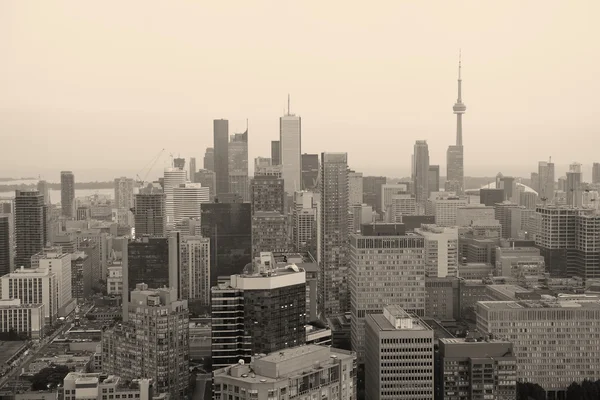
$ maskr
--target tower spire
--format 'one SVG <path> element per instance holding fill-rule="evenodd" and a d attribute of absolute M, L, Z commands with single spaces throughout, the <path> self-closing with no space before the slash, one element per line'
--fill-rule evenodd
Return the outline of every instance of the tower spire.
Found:
<path fill-rule="evenodd" d="M 290 112 L 290 95 L 288 92 L 288 106 L 287 115 L 291 115 Z"/>
<path fill-rule="evenodd" d="M 456 103 L 453 107 L 453 111 L 457 116 L 456 146 L 462 146 L 462 116 L 466 111 L 466 107 L 462 101 L 462 79 L 461 75 L 462 63 L 462 59 L 461 50 L 459 50 L 458 80 L 458 95 Z"/>

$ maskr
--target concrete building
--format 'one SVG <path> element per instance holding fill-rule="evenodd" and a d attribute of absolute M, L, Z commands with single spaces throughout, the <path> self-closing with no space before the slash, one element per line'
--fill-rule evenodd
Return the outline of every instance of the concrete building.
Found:
<path fill-rule="evenodd" d="M 382 312 L 384 306 L 390 304 L 397 304 L 405 309 L 422 316 L 425 311 L 425 299 L 426 295 L 425 286 L 425 238 L 417 236 L 404 236 L 402 231 L 400 235 L 371 233 L 363 231 L 363 234 L 350 234 L 349 269 L 350 309 L 352 324 L 352 347 L 357 353 L 358 359 L 362 362 L 364 358 L 365 319 L 368 314 Z M 383 228 L 383 224 L 374 224 Z"/>
<path fill-rule="evenodd" d="M 175 224 L 174 217 L 175 208 L 174 201 L 174 188 L 179 187 L 187 182 L 187 174 L 185 170 L 174 167 L 170 167 L 164 169 L 163 191 L 165 195 L 165 202 L 166 220 L 167 228 L 171 227 Z"/>
<path fill-rule="evenodd" d="M 158 393 L 168 393 L 173 398 L 183 398 L 187 395 L 189 383 L 188 361 L 189 357 L 189 314 L 187 300 L 178 300 L 175 289 L 150 289 L 144 284 L 139 284 L 131 294 L 131 301 L 128 308 L 129 321 L 117 325 L 111 329 L 105 330 L 102 334 L 102 369 L 104 373 L 118 375 L 124 379 L 131 380 L 141 377 L 151 379 Z"/>
<path fill-rule="evenodd" d="M 414 146 L 414 166 L 413 187 L 416 200 L 420 207 L 424 207 L 426 202 L 429 197 L 429 154 L 427 142 L 423 140 L 417 140 Z"/>
<path fill-rule="evenodd" d="M 123 290 L 123 282 L 122 265 L 114 265 L 108 267 L 107 286 L 107 295 L 121 295 Z"/>
<path fill-rule="evenodd" d="M 508 210 L 510 222 L 510 232 L 509 237 L 517 239 L 520 238 L 526 238 L 528 235 L 528 230 L 530 226 L 530 218 L 535 214 L 535 210 L 528 209 L 523 206 L 518 206 L 520 207 L 515 207 Z"/>
<path fill-rule="evenodd" d="M 343 314 L 348 310 L 347 261 L 344 248 L 348 238 L 347 220 L 348 212 L 348 202 L 347 153 L 322 153 L 321 158 L 322 165 L 321 170 L 321 197 L 317 217 L 317 240 L 318 244 L 317 253 L 317 258 L 320 268 L 319 287 L 320 297 L 319 303 L 322 308 L 320 312 L 322 318 Z"/>
<path fill-rule="evenodd" d="M 582 207 L 582 197 L 583 193 L 582 184 L 582 173 L 573 170 L 566 173 L 566 189 L 565 191 L 567 195 L 567 205 L 575 207 Z M 579 169 L 580 171 L 580 164 Z"/>
<path fill-rule="evenodd" d="M 280 165 L 281 163 L 280 150 L 280 142 L 278 141 L 271 141 L 271 155 L 272 165 Z"/>
<path fill-rule="evenodd" d="M 45 315 L 45 308 L 44 304 L 23 304 L 19 298 L 13 299 L 4 299 L 0 300 L 0 332 L 6 333 L 13 332 L 19 335 L 32 339 L 40 339 L 44 337 Z"/>
<path fill-rule="evenodd" d="M 228 147 L 229 167 L 229 193 L 233 193 L 237 194 L 245 201 L 250 201 L 249 186 L 248 163 L 248 129 L 243 133 L 236 133 L 230 136 L 229 149 Z"/>
<path fill-rule="evenodd" d="M 189 164 L 189 180 L 193 183 L 195 183 L 195 175 L 197 171 L 196 160 L 196 158 L 194 157 L 190 157 Z"/>
<path fill-rule="evenodd" d="M 229 192 L 229 158 L 228 154 L 229 148 L 229 137 L 228 120 L 221 119 L 213 121 L 214 145 L 214 168 L 207 168 L 205 165 L 205 169 L 213 170 L 216 175 L 216 188 L 215 195 L 217 196 Z"/>
<path fill-rule="evenodd" d="M 14 270 L 14 228 L 13 215 L 8 213 L 0 214 L 0 276 L 7 274 Z"/>
<path fill-rule="evenodd" d="M 294 193 L 294 205 L 292 211 L 292 246 L 294 250 L 299 251 L 316 250 L 316 236 L 317 200 L 318 196 L 316 193 L 308 191 L 299 191 Z"/>
<path fill-rule="evenodd" d="M 387 178 L 383 176 L 367 176 L 363 178 L 363 202 L 369 205 L 380 215 L 386 210 L 382 210 L 382 186 L 387 183 Z"/>
<path fill-rule="evenodd" d="M 82 302 L 85 298 L 90 298 L 92 294 L 92 260 L 87 254 L 82 251 L 77 251 L 71 255 L 71 290 L 72 298 Z"/>
<path fill-rule="evenodd" d="M 17 190 L 15 194 L 14 206 L 15 212 L 14 228 L 15 232 L 16 242 L 15 266 L 19 267 L 23 266 L 28 268 L 31 264 L 31 257 L 42 250 L 48 240 L 48 220 L 47 207 L 44 201 L 44 196 L 37 191 L 19 191 Z"/>
<path fill-rule="evenodd" d="M 301 117 L 290 114 L 289 105 L 286 115 L 280 117 L 280 153 L 282 169 L 282 176 L 284 180 L 285 190 L 288 196 L 292 196 L 295 191 L 302 189 L 301 165 Z"/>
<path fill-rule="evenodd" d="M 592 168 L 592 183 L 595 184 L 600 184 L 600 163 L 596 162 L 594 162 Z"/>
<path fill-rule="evenodd" d="M 491 207 L 498 203 L 502 203 L 504 200 L 504 190 L 500 188 L 480 188 L 480 203 L 486 206 Z"/>
<path fill-rule="evenodd" d="M 74 174 L 70 171 L 61 171 L 61 202 L 62 216 L 69 218 L 73 218 L 75 210 L 75 181 Z"/>
<path fill-rule="evenodd" d="M 135 182 L 133 179 L 124 177 L 114 178 L 114 208 L 122 209 L 126 209 L 128 210 L 134 207 L 134 194 Z"/>
<path fill-rule="evenodd" d="M 409 194 L 410 186 L 408 182 L 394 184 L 389 184 L 385 183 L 381 185 L 381 201 L 380 208 L 382 213 L 387 211 L 390 206 L 392 205 L 394 196 L 401 195 L 405 195 Z"/>
<path fill-rule="evenodd" d="M 436 364 L 436 376 L 439 380 L 437 398 L 444 400 L 456 399 L 475 400 L 493 399 L 498 400 L 513 400 L 517 398 L 516 386 L 517 378 L 516 358 L 513 352 L 513 345 L 510 341 L 488 339 L 484 341 L 478 341 L 472 338 L 440 338 L 439 343 L 439 360 Z"/>
<path fill-rule="evenodd" d="M 286 198 L 283 179 L 272 176 L 255 176 L 251 182 L 250 202 L 251 202 L 253 214 L 260 211 L 277 212 L 283 214 L 286 212 Z"/>
<path fill-rule="evenodd" d="M 348 217 L 348 233 L 360 233 L 362 225 L 372 223 L 374 222 L 373 214 L 373 210 L 371 206 L 364 204 L 358 204 L 349 206 Z"/>
<path fill-rule="evenodd" d="M 272 211 L 260 211 L 253 214 L 252 219 L 252 257 L 259 257 L 261 252 L 269 251 L 280 252 L 285 252 L 289 250 L 288 223 L 287 217 L 283 214 Z"/>
<path fill-rule="evenodd" d="M 73 310 L 75 306 L 72 295 L 72 281 L 71 258 L 71 254 L 48 252 L 39 258 L 39 270 L 48 270 L 56 276 L 58 295 L 58 306 L 59 316 L 63 317 L 67 315 Z"/>
<path fill-rule="evenodd" d="M 213 370 L 235 364 L 240 360 L 250 362 L 251 355 L 278 351 L 303 344 L 306 338 L 304 327 L 306 320 L 306 272 L 293 264 L 282 268 L 273 268 L 275 263 L 272 253 L 265 252 L 260 254 L 260 262 L 250 273 L 242 275 L 232 275 L 228 281 L 211 288 L 212 344 L 212 360 Z"/>
<path fill-rule="evenodd" d="M 71 400 L 79 399 L 94 400 L 101 400 L 108 399 L 110 395 L 114 399 L 120 399 L 133 398 L 141 400 L 152 400 L 165 399 L 165 397 L 159 395 L 155 392 L 152 380 L 148 379 L 135 379 L 131 381 L 113 375 L 107 376 L 100 373 L 93 373 L 71 372 L 64 378 L 62 386 L 59 390 L 61 395 L 60 399 Z"/>
<path fill-rule="evenodd" d="M 441 227 L 434 225 L 423 224 L 420 228 L 415 229 L 415 233 L 424 238 L 425 256 L 425 270 L 426 276 L 437 277 L 458 276 L 458 266 L 459 262 L 458 255 L 458 228 Z"/>
<path fill-rule="evenodd" d="M 463 207 L 468 205 L 468 198 L 456 196 L 456 194 L 451 192 L 439 192 L 437 193 L 432 193 L 430 198 L 426 202 L 426 215 L 435 215 L 435 221 L 436 225 L 444 227 L 451 227 L 457 225 L 457 211 L 459 207 Z"/>
<path fill-rule="evenodd" d="M 218 399 L 227 399 L 234 396 L 242 398 L 269 399 L 291 399 L 295 398 L 351 400 L 356 399 L 356 371 L 354 355 L 350 352 L 330 347 L 314 345 L 306 345 L 291 348 L 269 354 L 256 357 L 248 364 L 238 364 L 216 370 L 213 375 L 214 389 L 214 396 Z"/>
<path fill-rule="evenodd" d="M 179 271 L 181 292 L 180 297 L 187 300 L 197 300 L 200 305 L 205 306 L 210 306 L 210 239 L 199 236 L 184 236 L 180 244 L 180 267 Z"/>
<path fill-rule="evenodd" d="M 51 204 L 50 193 L 49 185 L 47 181 L 43 180 L 39 180 L 37 184 L 37 189 L 40 194 L 44 197 L 44 202 L 47 206 Z"/>
<path fill-rule="evenodd" d="M 493 220 L 495 217 L 495 211 L 493 207 L 487 206 L 483 204 L 471 204 L 463 206 L 457 208 L 457 214 L 456 225 L 460 227 L 467 227 L 472 225 L 474 221 L 487 220 Z"/>
<path fill-rule="evenodd" d="M 532 301 L 482 301 L 476 304 L 477 326 L 478 331 L 484 334 L 492 334 L 496 338 L 507 338 L 513 343 L 514 353 L 517 359 L 517 373 L 520 380 L 537 383 L 545 389 L 550 399 L 556 399 L 557 393 L 564 392 L 572 382 L 579 382 L 585 379 L 597 380 L 600 376 L 600 365 L 595 360 L 600 357 L 600 347 L 597 343 L 596 333 L 600 327 L 600 304 L 597 300 L 563 301 L 559 299 Z"/>
<path fill-rule="evenodd" d="M 502 238 L 511 238 L 511 223 L 510 210 L 513 208 L 517 208 L 521 207 L 518 204 L 507 201 L 502 201 L 504 202 L 494 204 L 495 215 L 495 219 L 499 221 L 502 227 Z"/>
<path fill-rule="evenodd" d="M 523 192 L 525 191 L 519 193 L 519 199 L 518 203 L 519 205 L 531 210 L 535 210 L 538 200 L 538 194 L 533 192 Z"/>
<path fill-rule="evenodd" d="M 316 190 L 319 180 L 319 154 L 309 154 L 305 153 L 301 155 L 302 167 L 302 190 Z"/>
<path fill-rule="evenodd" d="M 540 194 L 541 200 L 546 199 L 550 203 L 554 199 L 555 183 L 555 167 L 554 163 L 542 161 L 538 162 L 538 170 L 539 188 L 538 193 Z"/>
<path fill-rule="evenodd" d="M 176 224 L 180 222 L 185 218 L 200 218 L 201 214 L 201 204 L 210 202 L 210 192 L 208 187 L 204 187 L 200 184 L 196 183 L 185 183 L 173 188 L 173 206 L 174 208 L 173 223 Z"/>
<path fill-rule="evenodd" d="M 443 278 L 433 277 L 425 277 L 425 284 L 426 297 L 425 306 L 425 317 L 432 318 L 440 321 L 449 320 L 456 320 L 460 319 L 460 280 L 456 277 L 447 277 Z"/>
<path fill-rule="evenodd" d="M 214 171 L 207 170 L 205 169 L 201 169 L 196 172 L 194 178 L 194 183 L 199 183 L 203 187 L 207 187 L 209 191 L 209 199 L 212 203 L 216 195 L 216 175 Z"/>
<path fill-rule="evenodd" d="M 468 280 L 481 280 L 486 279 L 493 275 L 495 270 L 494 266 L 492 264 L 481 262 L 469 262 L 461 264 L 458 268 L 458 277 Z"/>
<path fill-rule="evenodd" d="M 22 267 L 9 274 L 0 277 L 2 288 L 1 294 L 3 300 L 8 300 L 19 299 L 23 305 L 35 305 L 44 304 L 44 316 L 47 323 L 53 323 L 58 316 L 58 309 L 59 296 L 57 279 L 54 273 L 46 269 L 27 269 Z"/>
<path fill-rule="evenodd" d="M 438 165 L 430 165 L 429 168 L 428 173 L 428 177 L 429 193 L 435 192 L 439 192 L 440 190 L 440 166 Z"/>
<path fill-rule="evenodd" d="M 362 173 L 349 170 L 348 173 L 348 197 L 349 195 L 348 205 L 350 206 L 363 203 L 363 175 Z"/>
<path fill-rule="evenodd" d="M 386 222 L 397 223 L 401 223 L 403 216 L 410 215 L 417 215 L 418 211 L 416 200 L 414 196 L 410 194 L 400 194 L 396 195 L 393 195 L 391 199 L 391 204 L 386 208 L 385 212 Z"/>
<path fill-rule="evenodd" d="M 366 397 L 370 400 L 434 399 L 434 354 L 433 331 L 428 325 L 415 315 L 407 312 L 397 305 L 388 305 L 383 310 L 383 314 L 369 314 L 366 319 L 365 362 L 365 389 Z"/>
<path fill-rule="evenodd" d="M 134 213 L 135 231 L 135 235 L 139 237 L 144 235 L 157 236 L 162 236 L 166 234 L 166 225 L 167 221 L 166 208 L 166 196 L 161 190 L 148 187 L 149 188 L 143 189 L 139 193 L 135 195 L 135 209 Z"/>

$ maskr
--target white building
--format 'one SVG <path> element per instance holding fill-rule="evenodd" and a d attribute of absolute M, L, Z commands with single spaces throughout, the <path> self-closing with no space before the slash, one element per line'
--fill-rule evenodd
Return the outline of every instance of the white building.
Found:
<path fill-rule="evenodd" d="M 310 246 L 316 238 L 316 219 L 318 194 L 308 191 L 297 191 L 294 195 L 294 205 L 292 219 L 292 245 L 295 251 L 300 251 Z"/>
<path fill-rule="evenodd" d="M 135 183 L 133 179 L 124 177 L 114 178 L 114 203 L 113 207 L 120 209 L 126 209 L 128 210 L 134 207 L 134 193 Z"/>
<path fill-rule="evenodd" d="M 104 376 L 100 373 L 89 373 L 71 372 L 64 378 L 62 388 L 59 389 L 62 395 L 60 398 L 67 400 L 83 399 L 87 400 L 116 399 L 133 399 L 140 400 L 165 399 L 164 395 L 157 396 L 150 379 L 136 379 L 132 381 L 128 381 L 117 376 L 112 375 Z"/>
<path fill-rule="evenodd" d="M 290 114 L 288 108 L 288 113 L 280 118 L 280 152 L 282 171 L 282 177 L 284 180 L 284 188 L 288 196 L 292 196 L 295 191 L 301 190 L 302 186 L 301 182 L 301 117 Z"/>
<path fill-rule="evenodd" d="M 493 220 L 495 217 L 495 212 L 493 207 L 487 206 L 483 204 L 470 204 L 465 206 L 461 206 L 457 208 L 456 226 L 463 227 L 467 227 L 472 225 L 474 221 L 485 220 Z"/>
<path fill-rule="evenodd" d="M 361 225 L 366 224 L 372 223 L 374 219 L 373 212 L 373 208 L 366 204 L 357 204 L 353 205 L 349 205 L 349 233 L 359 233 L 361 229 Z"/>
<path fill-rule="evenodd" d="M 402 216 L 409 215 L 417 215 L 417 205 L 416 200 L 414 196 L 409 194 L 401 194 L 399 195 L 393 195 L 392 197 L 390 206 L 385 210 L 387 222 L 398 223 L 402 222 Z"/>
<path fill-rule="evenodd" d="M 173 205 L 174 209 L 173 224 L 176 224 L 180 222 L 185 218 L 201 218 L 201 204 L 210 202 L 210 190 L 208 186 L 204 187 L 198 183 L 185 183 L 173 188 Z"/>
<path fill-rule="evenodd" d="M 431 194 L 426 204 L 426 215 L 435 215 L 435 223 L 439 226 L 446 226 L 448 227 L 457 225 L 457 211 L 459 207 L 463 207 L 468 205 L 468 198 L 456 196 L 453 192 L 436 192 Z"/>
<path fill-rule="evenodd" d="M 197 236 L 185 236 L 180 244 L 181 264 L 180 270 L 181 272 L 181 296 L 183 299 L 190 300 L 194 299 L 199 300 L 201 305 L 210 305 L 211 292 L 210 289 L 210 239 Z"/>
<path fill-rule="evenodd" d="M 20 299 L 4 299 L 0 301 L 0 332 L 8 332 L 13 330 L 20 334 L 24 334 L 28 336 L 32 339 L 38 339 L 43 337 L 43 331 L 45 323 L 45 319 L 44 304 L 22 304 Z"/>
<path fill-rule="evenodd" d="M 108 267 L 107 286 L 107 295 L 122 295 L 123 285 L 122 265 L 114 265 Z"/>
<path fill-rule="evenodd" d="M 174 223 L 174 200 L 173 189 L 187 182 L 187 174 L 185 170 L 171 167 L 164 170 L 163 193 L 164 191 L 166 199 L 165 202 L 165 209 L 167 217 L 167 226 L 172 226 Z"/>
<path fill-rule="evenodd" d="M 408 181 L 403 183 L 393 184 L 383 184 L 381 187 L 381 210 L 384 211 L 392 204 L 392 200 L 393 196 L 401 194 L 409 194 L 409 185 Z"/>
<path fill-rule="evenodd" d="M 430 277 L 458 277 L 458 228 L 442 227 L 429 224 L 422 224 L 420 228 L 416 228 L 415 232 L 423 237 L 425 241 L 426 274 Z"/>
<path fill-rule="evenodd" d="M 348 174 L 348 186 L 349 206 L 363 203 L 363 174 L 359 172 L 349 171 Z"/>
<path fill-rule="evenodd" d="M 73 310 L 75 305 L 72 296 L 72 289 L 71 254 L 48 252 L 38 260 L 39 264 L 38 269 L 42 270 L 46 269 L 55 274 L 58 287 L 58 307 L 60 316 L 66 316 Z"/>
<path fill-rule="evenodd" d="M 2 300 L 19 299 L 22 304 L 35 305 L 44 304 L 44 316 L 47 322 L 52 323 L 58 316 L 58 304 L 59 300 L 58 285 L 55 274 L 49 270 L 45 269 L 26 269 L 23 267 L 1 277 L 2 295 Z"/>

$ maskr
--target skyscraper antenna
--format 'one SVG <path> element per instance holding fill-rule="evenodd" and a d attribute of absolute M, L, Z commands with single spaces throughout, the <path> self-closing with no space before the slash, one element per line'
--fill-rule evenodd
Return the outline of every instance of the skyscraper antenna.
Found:
<path fill-rule="evenodd" d="M 248 132 L 248 117 L 246 120 L 246 132 Z"/>
<path fill-rule="evenodd" d="M 288 92 L 288 110 L 287 114 L 290 115 L 291 115 L 290 112 L 290 95 Z"/>
<path fill-rule="evenodd" d="M 459 49 L 459 64 L 458 75 L 458 79 L 461 80 L 461 49 Z"/>

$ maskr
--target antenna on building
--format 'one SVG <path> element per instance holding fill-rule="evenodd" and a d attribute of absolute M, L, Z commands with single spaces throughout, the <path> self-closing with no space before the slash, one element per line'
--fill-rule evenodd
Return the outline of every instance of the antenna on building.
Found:
<path fill-rule="evenodd" d="M 288 92 L 288 110 L 287 115 L 291 115 L 290 112 L 290 95 Z"/>

